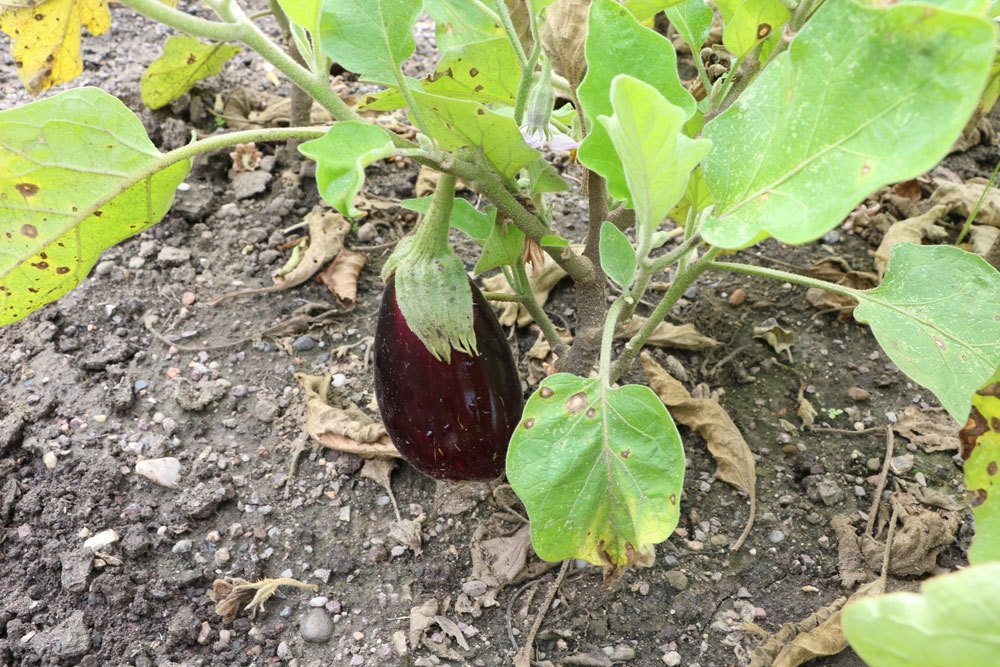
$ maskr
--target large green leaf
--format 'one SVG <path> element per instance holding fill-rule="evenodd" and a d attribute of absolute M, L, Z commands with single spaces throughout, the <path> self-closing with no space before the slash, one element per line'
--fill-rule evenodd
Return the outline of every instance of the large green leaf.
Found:
<path fill-rule="evenodd" d="M 614 115 L 599 117 L 612 142 L 623 169 L 626 189 L 635 208 L 640 240 L 647 241 L 669 212 L 683 196 L 691 172 L 710 150 L 711 142 L 704 139 L 691 140 L 681 132 L 685 119 L 683 110 L 668 101 L 652 86 L 628 75 L 619 75 L 612 81 L 611 94 Z M 620 190 L 617 171 L 606 174 L 597 170 L 608 179 L 609 189 Z M 640 241 L 640 249 L 646 244 Z"/>
<path fill-rule="evenodd" d="M 96 88 L 85 87 L 71 90 L 0 113 L 0 326 L 10 323 L 60 297 L 83 280 L 104 249 L 158 222 L 171 205 L 176 187 L 189 172 L 189 161 L 179 161 L 160 171 L 151 171 L 162 156 L 148 139 L 141 121 L 116 98 Z"/>
<path fill-rule="evenodd" d="M 904 373 L 932 391 L 951 415 L 961 424 L 969 413 L 973 393 L 987 381 L 1000 363 L 1000 273 L 978 256 L 951 246 L 921 246 L 902 242 L 893 248 L 882 283 L 874 289 L 854 293 L 860 302 L 853 313 L 857 320 L 869 324 L 873 333 L 890 358 Z"/>
<path fill-rule="evenodd" d="M 791 47 L 762 72 L 734 104 L 705 127 L 704 134 L 716 146 L 704 164 L 704 174 L 715 198 L 715 209 L 705 222 L 701 234 L 712 244 L 726 248 L 742 247 L 770 235 L 789 243 L 802 243 L 818 238 L 838 224 L 868 194 L 881 185 L 914 177 L 932 167 L 949 149 L 976 106 L 992 63 L 996 30 L 987 20 L 921 5 L 870 6 L 851 0 L 824 3 L 793 41 Z"/>
<path fill-rule="evenodd" d="M 581 163 L 609 178 L 608 190 L 617 199 L 629 199 L 621 164 L 606 130 L 596 119 L 602 115 L 610 116 L 613 112 L 611 100 L 611 82 L 619 74 L 628 74 L 651 85 L 669 101 L 682 109 L 687 119 L 695 113 L 695 101 L 682 85 L 678 76 L 674 48 L 668 39 L 643 26 L 623 7 L 612 0 L 594 0 L 590 7 L 585 51 L 588 67 L 587 72 L 577 92 L 587 123 L 588 134 L 580 146 L 578 155 Z"/>
<path fill-rule="evenodd" d="M 511 177 L 524 165 L 540 156 L 539 152 L 526 143 L 513 119 L 495 112 L 476 102 L 445 97 L 414 91 L 413 96 L 417 104 L 426 111 L 423 115 L 427 122 L 426 132 L 445 150 L 452 150 L 468 146 L 480 148 L 486 158 L 506 177 Z"/>
<path fill-rule="evenodd" d="M 525 237 L 524 233 L 514 225 L 495 224 L 496 210 L 492 208 L 491 215 L 494 223 L 491 228 L 490 233 L 484 244 L 481 255 L 474 269 L 474 273 L 478 275 L 492 269 L 507 266 L 513 267 L 522 261 Z"/>
<path fill-rule="evenodd" d="M 487 5 L 493 3 L 473 2 L 466 0 L 424 0 L 425 10 L 434 19 L 436 26 L 436 44 L 439 50 L 444 51 L 453 47 L 502 35 L 498 17 Z"/>
<path fill-rule="evenodd" d="M 709 35 L 713 17 L 712 9 L 706 4 L 705 0 L 685 0 L 674 6 L 669 8 L 665 12 L 668 19 L 695 54 L 698 54 Z"/>
<path fill-rule="evenodd" d="M 1000 366 L 988 382 L 978 390 L 972 400 L 972 407 L 967 423 L 960 433 L 964 463 L 965 486 L 971 497 L 975 522 L 975 537 L 968 553 L 970 563 L 980 563 L 1000 560 Z"/>
<path fill-rule="evenodd" d="M 625 0 L 624 5 L 639 21 L 646 21 L 653 18 L 658 12 L 678 4 L 682 0 Z"/>
<path fill-rule="evenodd" d="M 354 207 L 354 200 L 363 185 L 365 176 L 364 169 L 369 165 L 392 154 L 394 147 L 390 134 L 380 127 L 360 121 L 346 121 L 336 123 L 321 137 L 299 145 L 299 151 L 317 162 L 316 179 L 320 195 L 345 216 L 354 217 L 360 212 Z"/>
<path fill-rule="evenodd" d="M 851 646 L 870 667 L 985 667 L 998 664 L 1000 653 L 1000 563 L 978 565 L 927 580 L 921 586 L 922 594 L 902 592 L 856 600 L 844 609 L 841 620 L 841 627 Z"/>
<path fill-rule="evenodd" d="M 239 47 L 222 43 L 205 43 L 186 35 L 174 35 L 167 39 L 160 57 L 151 64 L 142 75 L 140 87 L 143 103 L 152 109 L 161 108 L 190 90 L 197 81 L 219 73 L 227 60 L 240 51 Z"/>
<path fill-rule="evenodd" d="M 427 80 L 412 83 L 418 90 L 447 97 L 476 101 L 489 104 L 514 105 L 521 74 L 511 43 L 505 38 L 493 38 L 451 48 L 443 54 L 437 66 L 435 75 Z M 391 86 L 386 90 L 364 96 L 361 105 L 365 108 L 376 110 L 390 110 L 406 107 L 406 102 L 396 86 Z"/>
<path fill-rule="evenodd" d="M 685 462 L 679 434 L 665 406 L 647 386 L 631 385 L 602 391 L 600 381 L 561 373 L 546 378 L 527 402 L 522 419 L 512 437 L 507 457 L 507 475 L 514 490 L 524 503 L 531 521 L 532 542 L 537 555 L 548 561 L 579 557 L 595 564 L 621 566 L 650 560 L 654 545 L 666 539 L 677 526 Z"/>
<path fill-rule="evenodd" d="M 385 84 L 397 82 L 397 73 L 402 63 L 413 54 L 415 47 L 412 31 L 422 6 L 421 0 L 336 0 L 323 3 L 320 20 L 320 45 L 324 54 L 347 69 L 358 74 L 362 79 Z"/>
<path fill-rule="evenodd" d="M 717 0 L 717 4 L 724 19 L 723 44 L 734 55 L 742 57 L 749 53 L 758 43 L 781 28 L 791 17 L 790 11 L 782 0 Z"/>

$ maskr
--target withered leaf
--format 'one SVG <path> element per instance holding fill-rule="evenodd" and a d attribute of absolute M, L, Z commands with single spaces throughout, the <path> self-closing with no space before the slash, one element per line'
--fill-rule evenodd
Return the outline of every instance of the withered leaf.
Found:
<path fill-rule="evenodd" d="M 484 531 L 479 529 L 475 532 L 470 547 L 472 558 L 472 578 L 477 579 L 492 587 L 501 588 L 512 582 L 525 567 L 530 547 L 530 529 L 528 525 L 524 525 L 510 536 L 498 537 L 482 541 Z"/>
<path fill-rule="evenodd" d="M 552 290 L 558 282 L 568 275 L 547 253 L 544 262 L 538 271 L 529 276 L 529 282 L 536 301 L 543 306 Z M 495 304 L 498 310 L 498 318 L 501 325 L 510 326 L 516 322 L 518 327 L 524 327 L 531 323 L 532 319 L 526 308 L 521 304 L 510 302 Z M 508 284 L 504 275 L 501 273 L 494 276 L 482 279 L 485 290 L 514 295 L 516 291 Z M 571 251 L 578 253 L 582 251 L 583 246 L 579 244 L 572 244 Z"/>
<path fill-rule="evenodd" d="M 662 322 L 655 327 L 646 344 L 654 347 L 669 348 L 693 351 L 700 351 L 712 349 L 720 345 L 719 341 L 698 331 L 696 327 L 690 323 L 676 325 L 666 322 Z M 646 322 L 646 318 L 639 316 L 634 316 L 621 330 L 618 335 L 629 338 L 635 335 Z"/>
<path fill-rule="evenodd" d="M 910 405 L 905 408 L 902 414 L 892 426 L 893 430 L 905 439 L 929 452 L 952 450 L 958 450 L 960 445 L 958 434 L 960 427 L 948 413 L 940 409 L 921 410 L 918 406 Z"/>
<path fill-rule="evenodd" d="M 343 246 L 343 241 L 350 228 L 350 223 L 337 212 L 325 209 L 317 205 L 305 218 L 309 231 L 309 244 L 296 266 L 287 271 L 279 270 L 272 275 L 276 289 L 286 289 L 301 284 L 311 277 L 339 253 Z"/>
<path fill-rule="evenodd" d="M 238 87 L 227 97 L 223 112 L 227 127 L 233 130 L 258 129 L 268 127 L 289 126 L 291 117 L 291 102 L 290 98 L 280 96 L 243 87 Z M 330 114 L 320 104 L 313 102 L 310 114 L 310 125 L 325 125 L 333 120 Z"/>
<path fill-rule="evenodd" d="M 683 385 L 658 364 L 648 352 L 641 355 L 641 362 L 653 390 L 669 409 L 671 417 L 698 433 L 706 442 L 709 451 L 718 464 L 714 476 L 749 496 L 750 514 L 744 531 L 732 546 L 732 551 L 739 548 L 753 524 L 756 510 L 756 467 L 752 452 L 736 426 L 714 396 L 701 384 L 695 391 L 695 395 L 690 394 Z"/>
<path fill-rule="evenodd" d="M 338 408 L 329 404 L 328 399 L 330 380 L 329 376 L 311 376 L 303 374 L 295 374 L 303 391 L 306 402 L 306 430 L 310 437 L 325 446 L 338 451 L 354 454 L 366 458 L 388 458 L 400 456 L 388 436 L 383 425 L 370 419 L 356 406 L 350 404 L 345 408 Z"/>
<path fill-rule="evenodd" d="M 358 278 L 367 261 L 367 254 L 350 250 L 346 248 L 342 248 L 333 261 L 323 272 L 320 277 L 323 283 L 337 298 L 341 305 L 352 309 L 356 302 Z"/>
<path fill-rule="evenodd" d="M 921 244 L 925 238 L 930 241 L 940 241 L 948 236 L 947 229 L 936 224 L 948 214 L 948 207 L 943 204 L 939 204 L 934 206 L 926 212 L 918 216 L 898 221 L 889 228 L 875 253 L 874 262 L 880 279 L 884 274 L 891 250 L 895 245 L 905 242 Z"/>
<path fill-rule="evenodd" d="M 539 30 L 541 45 L 551 61 L 553 70 L 558 74 L 565 77 L 574 91 L 582 81 L 586 68 L 586 60 L 584 52 L 584 45 L 586 40 L 590 0 L 557 0 L 546 9 L 544 22 Z"/>
<path fill-rule="evenodd" d="M 215 580 L 208 595 L 216 604 L 215 610 L 223 619 L 225 623 L 233 622 L 241 609 L 247 610 L 249 618 L 253 619 L 257 613 L 265 610 L 264 603 L 272 597 L 280 586 L 291 586 L 315 592 L 318 586 L 301 582 L 288 577 L 268 578 L 252 583 L 240 578 L 229 577 Z"/>
<path fill-rule="evenodd" d="M 793 336 L 792 332 L 780 326 L 777 322 L 775 318 L 768 318 L 759 325 L 753 328 L 753 336 L 766 342 L 779 354 L 786 352 L 791 360 L 791 347 L 793 343 Z"/>

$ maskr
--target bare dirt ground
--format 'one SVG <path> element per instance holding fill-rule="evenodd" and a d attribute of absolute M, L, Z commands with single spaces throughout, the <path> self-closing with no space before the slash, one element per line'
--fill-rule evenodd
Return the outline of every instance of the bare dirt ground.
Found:
<path fill-rule="evenodd" d="M 309 445 L 292 472 L 293 449 L 303 442 L 304 405 L 295 374 L 334 375 L 334 400 L 375 413 L 370 362 L 371 336 L 382 285 L 378 272 L 387 252 L 372 252 L 353 311 L 340 307 L 321 284 L 209 306 L 210 298 L 241 286 L 266 285 L 298 230 L 289 231 L 319 199 L 308 169 L 279 150 L 252 183 L 231 181 L 223 152 L 198 161 L 164 222 L 106 253 L 90 277 L 70 295 L 0 333 L 0 665 L 509 665 L 554 575 L 529 554 L 529 571 L 499 592 L 473 577 L 471 542 L 515 534 L 523 525 L 507 508 L 509 496 L 476 486 L 448 495 L 403 464 L 391 483 L 403 518 L 420 521 L 422 549 L 410 549 L 390 533 L 394 511 L 384 486 L 360 474 L 362 459 Z M 657 550 L 655 567 L 632 570 L 605 590 L 599 568 L 572 565 L 536 642 L 539 664 L 719 667 L 744 664 L 763 636 L 852 592 L 842 586 L 835 515 L 848 515 L 860 527 L 870 507 L 886 446 L 884 427 L 914 410 L 939 420 L 931 393 L 913 385 L 885 358 L 867 328 L 812 308 L 800 288 L 736 276 L 706 275 L 671 313 L 671 322 L 690 322 L 724 344 L 708 353 L 656 350 L 656 359 L 684 369 L 689 389 L 701 381 L 723 391 L 722 404 L 742 431 L 757 459 L 758 520 L 745 545 L 734 553 L 727 549 L 747 521 L 747 499 L 713 477 L 715 465 L 700 439 L 683 428 L 689 461 L 680 530 Z M 268 80 L 266 64 L 245 53 L 169 108 L 151 113 L 138 100 L 138 79 L 169 32 L 115 5 L 112 35 L 84 40 L 85 73 L 78 82 L 114 92 L 141 117 L 156 144 L 167 150 L 217 128 L 212 106 L 238 86 L 287 95 Z M 769 243 L 744 259 L 808 266 L 823 258 L 842 257 L 853 269 L 870 271 L 880 229 L 856 225 L 831 232 L 817 245 L 795 249 Z M 953 450 L 929 452 L 897 435 L 889 487 L 934 488 L 960 501 L 961 469 Z M 284 587 L 256 617 L 224 623 L 207 594 L 217 577 L 257 580 L 281 575 L 316 585 L 316 592 Z M 417 168 L 383 162 L 370 169 L 367 190 L 374 200 L 413 197 Z M 373 209 L 376 235 L 362 241 L 352 232 L 348 246 L 387 243 L 410 225 L 399 208 Z M 136 460 L 175 456 L 182 464 L 177 488 L 160 487 L 135 472 Z M 998 155 L 993 147 L 977 146 L 945 162 L 962 179 L 988 172 Z M 937 568 L 947 570 L 964 563 L 972 515 L 962 510 L 957 534 L 938 550 Z M 752 328 L 771 317 L 794 334 L 791 360 L 752 336 Z M 302 307 L 315 305 L 332 312 L 325 322 L 302 330 L 262 335 Z M 26 102 L 4 43 L 0 83 L 0 109 Z M 584 218 L 575 193 L 557 205 L 559 227 L 568 237 L 581 238 Z M 561 283 L 546 306 L 560 324 L 575 324 L 569 285 Z M 797 415 L 799 388 L 819 412 L 815 430 L 802 429 Z M 83 542 L 109 528 L 120 537 L 94 554 Z M 523 327 L 512 338 L 523 352 L 533 345 L 538 330 Z M 430 612 L 427 629 L 410 637 L 411 615 Z M 849 651 L 814 665 L 860 665 Z M 729 304 L 735 290 L 745 290 L 745 302 Z"/>

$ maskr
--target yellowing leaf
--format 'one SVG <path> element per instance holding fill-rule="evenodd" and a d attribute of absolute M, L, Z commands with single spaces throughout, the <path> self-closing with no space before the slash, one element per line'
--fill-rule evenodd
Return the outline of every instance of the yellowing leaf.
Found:
<path fill-rule="evenodd" d="M 0 11 L 0 29 L 11 37 L 13 58 L 20 79 L 30 93 L 35 95 L 57 84 L 72 80 L 82 72 L 82 62 L 80 54 L 81 26 L 93 35 L 103 34 L 110 26 L 111 18 L 106 0 L 49 0 L 42 3 L 25 2 L 16 4 L 4 2 Z"/>
<path fill-rule="evenodd" d="M 141 92 L 143 103 L 152 109 L 159 109 L 187 92 L 197 81 L 219 73 L 225 61 L 240 51 L 238 47 L 221 43 L 205 43 L 186 35 L 177 35 L 169 38 L 164 45 L 162 55 L 148 67 L 141 77 Z"/>

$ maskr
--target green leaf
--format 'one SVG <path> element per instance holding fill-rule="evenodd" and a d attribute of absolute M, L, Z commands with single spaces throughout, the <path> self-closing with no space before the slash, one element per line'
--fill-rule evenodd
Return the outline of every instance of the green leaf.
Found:
<path fill-rule="evenodd" d="M 674 6 L 666 9 L 666 16 L 695 54 L 698 53 L 708 38 L 710 32 L 713 16 L 712 9 L 706 4 L 705 0 L 685 0 Z"/>
<path fill-rule="evenodd" d="M 920 246 L 908 243 L 901 243 L 893 247 L 882 283 L 874 289 L 854 293 L 860 302 L 853 314 L 859 322 L 868 323 L 873 333 L 892 361 L 907 375 L 933 392 L 952 417 L 961 424 L 969 412 L 973 393 L 986 382 L 1000 364 L 1000 273 L 978 256 L 952 246 Z"/>
<path fill-rule="evenodd" d="M 499 20 L 495 13 L 482 2 L 471 2 L 467 0 L 424 0 L 425 10 L 434 19 L 436 26 L 436 43 L 439 50 L 444 51 L 452 47 L 502 35 L 502 31 L 499 26 Z"/>
<path fill-rule="evenodd" d="M 323 4 L 323 0 L 278 0 L 279 5 L 286 15 L 291 21 L 308 30 L 312 31 L 316 28 Z"/>
<path fill-rule="evenodd" d="M 964 460 L 964 473 L 965 487 L 972 499 L 972 508 L 975 518 L 975 537 L 968 551 L 969 562 L 974 564 L 1000 560 L 1000 473 L 1000 386 L 1000 366 L 988 382 L 978 390 L 973 398 L 968 421 L 960 433 L 961 453 Z"/>
<path fill-rule="evenodd" d="M 579 148 L 578 157 L 583 164 L 605 176 L 609 181 L 608 187 L 610 194 L 619 199 L 629 199 L 621 164 L 606 130 L 596 119 L 602 115 L 610 116 L 613 112 L 611 101 L 611 82 L 619 74 L 628 74 L 653 86 L 669 101 L 682 109 L 686 119 L 695 113 L 695 101 L 682 85 L 677 73 L 676 54 L 669 40 L 642 25 L 624 8 L 612 0 L 594 0 L 591 5 L 588 20 L 589 28 L 585 44 L 585 52 L 588 66 L 587 73 L 577 91 L 587 122 L 588 134 Z"/>
<path fill-rule="evenodd" d="M 365 176 L 364 169 L 369 165 L 393 154 L 394 145 L 388 132 L 380 127 L 360 121 L 344 121 L 335 123 L 324 136 L 299 145 L 299 151 L 317 162 L 316 174 L 317 186 L 322 197 L 344 215 L 348 217 L 358 216 L 359 212 L 354 206 L 354 200 L 363 185 Z"/>
<path fill-rule="evenodd" d="M 397 82 L 397 74 L 402 63 L 413 54 L 415 47 L 412 31 L 422 6 L 421 0 L 337 0 L 333 2 L 324 2 L 320 19 L 320 45 L 323 53 L 350 71 L 357 73 L 362 79 L 385 84 Z"/>
<path fill-rule="evenodd" d="M 633 15 L 639 21 L 646 21 L 653 18 L 659 12 L 678 4 L 682 0 L 625 0 L 624 5 Z"/>
<path fill-rule="evenodd" d="M 506 177 L 513 177 L 519 168 L 539 157 L 540 153 L 526 143 L 513 119 L 490 110 L 477 102 L 455 99 L 414 91 L 413 96 L 417 104 L 424 109 L 428 126 L 424 128 L 443 150 L 453 150 L 468 146 L 480 147 L 488 160 Z"/>
<path fill-rule="evenodd" d="M 611 139 L 623 168 L 627 191 L 634 206 L 641 238 L 648 239 L 671 209 L 676 205 L 683 195 L 691 172 L 709 151 L 712 142 L 702 139 L 692 140 L 681 133 L 685 113 L 666 99 L 652 86 L 628 75 L 620 75 L 612 81 L 611 93 L 614 115 L 598 117 Z M 607 178 L 609 190 L 620 190 L 620 184 L 612 185 L 617 173 L 604 173 L 596 170 Z"/>
<path fill-rule="evenodd" d="M 460 230 L 481 244 L 488 239 L 492 229 L 495 217 L 495 211 L 488 215 L 479 211 L 470 203 L 464 199 L 456 198 L 451 211 L 449 221 L 450 227 Z M 432 195 L 417 199 L 408 199 L 400 202 L 400 207 L 422 213 L 429 211 Z"/>
<path fill-rule="evenodd" d="M 186 35 L 174 35 L 167 39 L 160 57 L 149 66 L 141 77 L 141 96 L 144 104 L 152 109 L 159 109 L 190 90 L 197 81 L 219 73 L 225 62 L 239 51 L 239 47 L 222 43 L 205 43 Z"/>
<path fill-rule="evenodd" d="M 727 50 L 741 58 L 749 53 L 759 42 L 779 30 L 792 17 L 783 0 L 718 0 L 717 4 L 724 19 L 723 43 Z"/>
<path fill-rule="evenodd" d="M 554 235 L 545 235 L 540 239 L 539 244 L 543 247 L 567 248 L 571 245 L 567 239 Z"/>
<path fill-rule="evenodd" d="M 634 281 L 637 265 L 635 250 L 626 235 L 611 222 L 605 221 L 601 225 L 599 244 L 601 266 L 605 274 L 625 290 L 629 289 Z"/>
<path fill-rule="evenodd" d="M 679 434 L 665 406 L 647 386 L 631 385 L 601 391 L 600 381 L 558 372 L 544 380 L 525 405 L 523 418 L 514 432 L 507 455 L 507 478 L 529 512 L 533 547 L 540 557 L 551 562 L 576 557 L 595 564 L 622 566 L 651 558 L 654 545 L 666 539 L 677 526 L 685 462 Z"/>
<path fill-rule="evenodd" d="M 453 47 L 442 55 L 433 77 L 420 81 L 408 78 L 411 88 L 446 97 L 510 106 L 514 104 L 521 74 L 511 43 L 505 38 L 496 38 Z M 396 86 L 391 86 L 385 90 L 366 95 L 361 104 L 362 108 L 374 110 L 392 110 L 406 107 L 406 102 Z"/>
<path fill-rule="evenodd" d="M 846 606 L 842 614 L 841 625 L 845 636 L 859 656 L 871 667 L 984 667 L 997 664 L 1000 629 L 1000 562 L 973 566 L 966 569 L 926 580 L 921 586 L 921 594 L 902 592 L 860 599 Z"/>
<path fill-rule="evenodd" d="M 996 31 L 989 21 L 921 5 L 869 6 L 848 0 L 824 3 L 795 38 L 788 51 L 776 57 L 731 107 L 706 125 L 704 134 L 716 146 L 704 164 L 704 174 L 717 202 L 701 231 L 709 243 L 726 248 L 739 248 L 771 235 L 787 243 L 802 243 L 816 239 L 834 227 L 868 194 L 883 184 L 910 179 L 931 168 L 947 153 L 975 108 L 992 63 Z"/>
<path fill-rule="evenodd" d="M 702 211 L 713 203 L 712 195 L 705 182 L 702 171 L 698 166 L 691 174 L 686 187 L 684 195 L 675 208 L 668 215 L 680 226 L 685 226 L 691 207 L 696 212 Z"/>
<path fill-rule="evenodd" d="M 551 164 L 545 158 L 539 158 L 528 164 L 527 168 L 530 185 L 529 193 L 532 195 L 543 193 L 561 192 L 569 190 L 569 185 L 566 181 Z"/>
<path fill-rule="evenodd" d="M 473 271 L 477 275 L 502 266 L 514 266 L 521 262 L 524 246 L 525 235 L 521 230 L 512 224 L 493 224 L 488 238 L 484 244 L 482 253 Z M 496 210 L 492 209 L 492 216 L 495 222 Z"/>
<path fill-rule="evenodd" d="M 151 171 L 162 157 L 147 136 L 141 121 L 119 100 L 97 88 L 85 87 L 68 91 L 0 113 L 0 326 L 6 325 L 55 300 L 80 283 L 105 249 L 147 228 L 162 218 L 173 201 L 175 189 L 188 173 L 190 161 L 179 161 L 160 171 Z"/>

